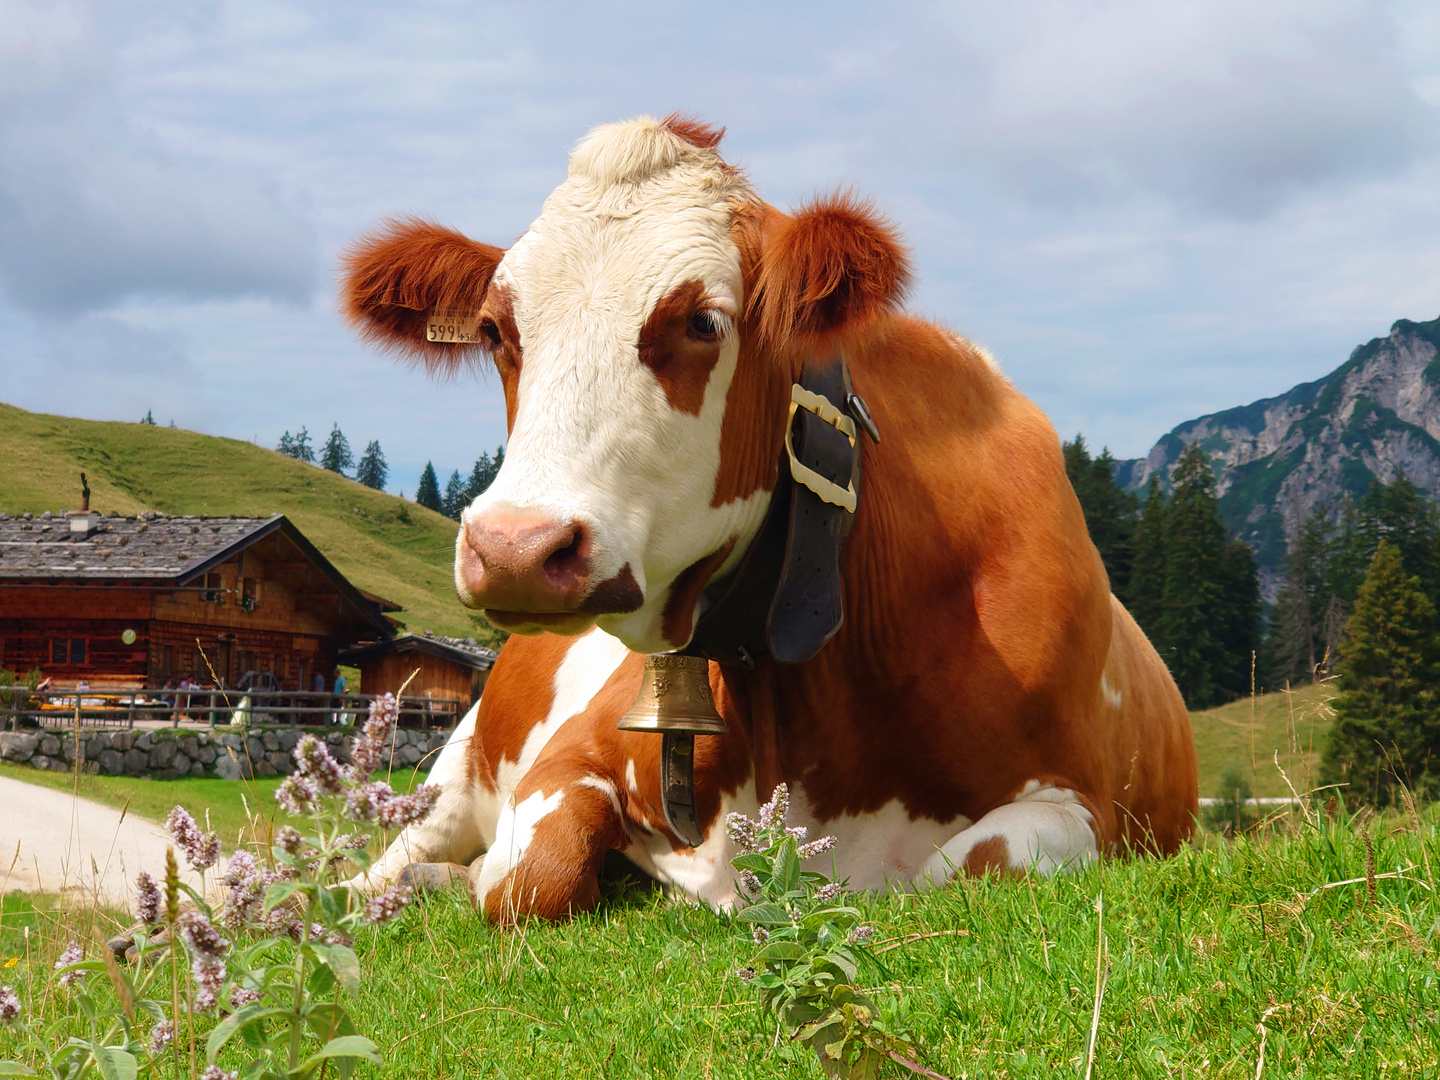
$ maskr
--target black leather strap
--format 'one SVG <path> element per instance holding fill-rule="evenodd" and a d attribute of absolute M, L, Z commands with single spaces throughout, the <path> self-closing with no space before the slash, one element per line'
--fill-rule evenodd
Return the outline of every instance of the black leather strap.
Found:
<path fill-rule="evenodd" d="M 855 514 L 826 500 L 801 483 L 792 483 L 784 570 L 769 613 L 767 635 L 771 653 L 778 662 L 792 664 L 809 660 L 833 637 L 843 623 L 844 611 L 839 560 Z M 857 445 L 840 430 L 809 410 L 796 408 L 792 421 L 792 442 L 797 460 L 837 486 L 859 493 L 860 457 Z M 842 362 L 832 362 L 822 368 L 805 367 L 800 386 L 824 397 L 843 411 L 850 391 L 848 370 Z"/>
<path fill-rule="evenodd" d="M 695 807 L 694 782 L 694 735 L 682 732 L 664 732 L 662 738 L 660 777 L 663 809 L 668 825 L 677 836 L 693 847 L 701 845 L 703 837 Z"/>
<path fill-rule="evenodd" d="M 791 478 L 788 457 L 782 457 L 769 511 L 739 567 L 706 596 L 706 605 L 686 652 L 723 663 L 749 665 L 766 654 L 783 663 L 801 663 L 813 657 L 843 624 L 843 602 L 839 561 L 854 515 L 823 499 Z M 796 410 L 792 422 L 792 444 L 800 462 L 840 486 L 859 491 L 861 470 L 859 449 L 838 429 L 804 408 Z M 848 370 L 840 357 L 821 364 L 805 364 L 799 385 L 828 399 L 838 410 L 848 409 L 850 386 Z"/>

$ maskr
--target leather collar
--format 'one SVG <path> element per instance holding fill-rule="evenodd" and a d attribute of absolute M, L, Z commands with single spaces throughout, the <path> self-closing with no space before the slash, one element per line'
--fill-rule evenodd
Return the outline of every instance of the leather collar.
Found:
<path fill-rule="evenodd" d="M 704 608 L 686 652 L 722 663 L 749 666 L 767 654 L 780 663 L 795 664 L 811 659 L 837 633 L 844 619 L 840 558 L 852 524 L 860 489 L 861 458 L 857 440 L 857 426 L 878 443 L 879 437 L 863 401 L 852 392 L 848 367 L 841 356 L 822 363 L 806 363 L 792 393 L 785 452 L 779 463 L 777 484 L 766 517 L 737 569 L 706 592 Z"/>

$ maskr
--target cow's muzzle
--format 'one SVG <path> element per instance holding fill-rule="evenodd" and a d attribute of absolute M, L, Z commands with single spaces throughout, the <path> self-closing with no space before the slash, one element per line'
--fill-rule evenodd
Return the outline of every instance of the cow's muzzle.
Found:
<path fill-rule="evenodd" d="M 461 542 L 457 546 L 457 583 L 462 599 L 469 607 L 483 609 L 489 621 L 509 631 L 577 633 L 589 626 L 597 615 L 635 610 L 643 603 L 643 595 L 628 565 L 615 577 L 596 583 L 592 563 L 593 542 L 589 528 L 580 521 L 560 522 L 521 516 L 491 515 L 466 521 Z"/>

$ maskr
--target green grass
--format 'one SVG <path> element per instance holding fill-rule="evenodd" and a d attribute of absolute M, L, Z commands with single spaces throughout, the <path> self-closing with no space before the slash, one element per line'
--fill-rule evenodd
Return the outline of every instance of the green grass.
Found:
<path fill-rule="evenodd" d="M 233 849 L 237 836 L 251 824 L 246 807 L 268 821 L 276 815 L 275 791 L 281 782 L 280 777 L 240 782 L 214 778 L 188 778 L 173 780 L 83 775 L 79 778 L 78 794 L 85 799 L 161 822 L 175 805 L 182 805 L 197 821 L 219 832 L 227 850 Z M 0 775 L 68 792 L 76 790 L 74 773 L 44 772 L 20 765 L 0 762 Z M 404 793 L 423 781 L 429 773 L 396 768 L 388 778 L 395 790 Z M 376 778 L 385 779 L 383 770 Z"/>
<path fill-rule="evenodd" d="M 1342 820 L 1229 844 L 1212 837 L 1169 860 L 1118 860 L 1054 880 L 966 881 L 921 896 L 883 895 L 861 901 L 886 950 L 861 979 L 901 1006 L 927 1065 L 950 1077 L 1083 1077 L 1096 989 L 1097 899 L 1104 897 L 1103 936 L 1109 948 L 1095 1049 L 1095 1076 L 1253 1078 L 1265 1024 L 1265 1077 L 1424 1077 L 1440 1070 L 1434 865 L 1440 857 L 1434 814 L 1421 829 L 1395 816 L 1371 823 L 1380 873 L 1414 865 L 1401 879 L 1379 878 L 1370 904 L 1361 884 L 1324 886 L 1364 875 L 1364 849 L 1355 828 Z M 364 934 L 357 943 L 365 978 L 355 1007 L 360 1030 L 379 1041 L 387 1065 L 360 1070 L 361 1077 L 820 1077 L 813 1060 L 795 1053 L 732 973 L 755 952 L 729 918 L 612 883 L 599 910 L 568 923 L 497 930 L 480 922 L 462 895 L 439 895 L 417 904 L 398 924 Z M 63 943 L 45 912 L 26 912 L 11 900 L 0 931 L 0 950 L 15 949 L 14 919 L 51 927 L 33 965 L 18 964 L 15 982 L 38 976 Z"/>
<path fill-rule="evenodd" d="M 92 509 L 129 515 L 148 509 L 171 514 L 265 516 L 284 513 L 355 585 L 404 605 L 400 617 L 412 628 L 485 639 L 492 635 L 487 623 L 466 611 L 454 597 L 452 574 L 455 523 L 439 514 L 251 443 L 156 426 L 83 420 L 33 413 L 0 403 L 0 427 L 5 433 L 5 468 L 0 471 L 0 511 L 11 513 L 58 511 L 78 506 L 80 472 L 88 474 Z"/>
<path fill-rule="evenodd" d="M 1246 697 L 1220 707 L 1190 714 L 1198 754 L 1200 795 L 1219 797 L 1230 794 L 1221 790 L 1221 779 L 1227 769 L 1234 768 L 1250 783 L 1254 796 L 1287 796 L 1291 793 L 1275 764 L 1275 755 L 1297 790 L 1302 793 L 1317 783 L 1321 752 L 1334 717 L 1329 703 L 1338 692 L 1333 683 L 1301 686 L 1289 694 L 1282 692 Z"/>

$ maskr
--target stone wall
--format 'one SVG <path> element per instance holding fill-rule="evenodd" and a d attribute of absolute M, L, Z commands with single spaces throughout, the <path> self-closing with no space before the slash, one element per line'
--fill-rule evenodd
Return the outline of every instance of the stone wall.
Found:
<path fill-rule="evenodd" d="M 183 777 L 218 777 L 231 780 L 287 775 L 294 771 L 291 752 L 304 731 L 286 727 L 269 729 L 253 728 L 246 732 L 206 731 L 195 733 L 172 729 L 137 731 L 81 731 L 78 748 L 84 758 L 85 773 L 171 779 Z M 49 771 L 73 772 L 78 744 L 73 731 L 0 732 L 0 759 Z M 381 769 L 392 767 L 431 766 L 449 733 L 402 729 L 395 731 L 392 747 L 387 747 Z M 348 762 L 351 736 L 336 732 L 316 731 L 340 762 Z"/>

